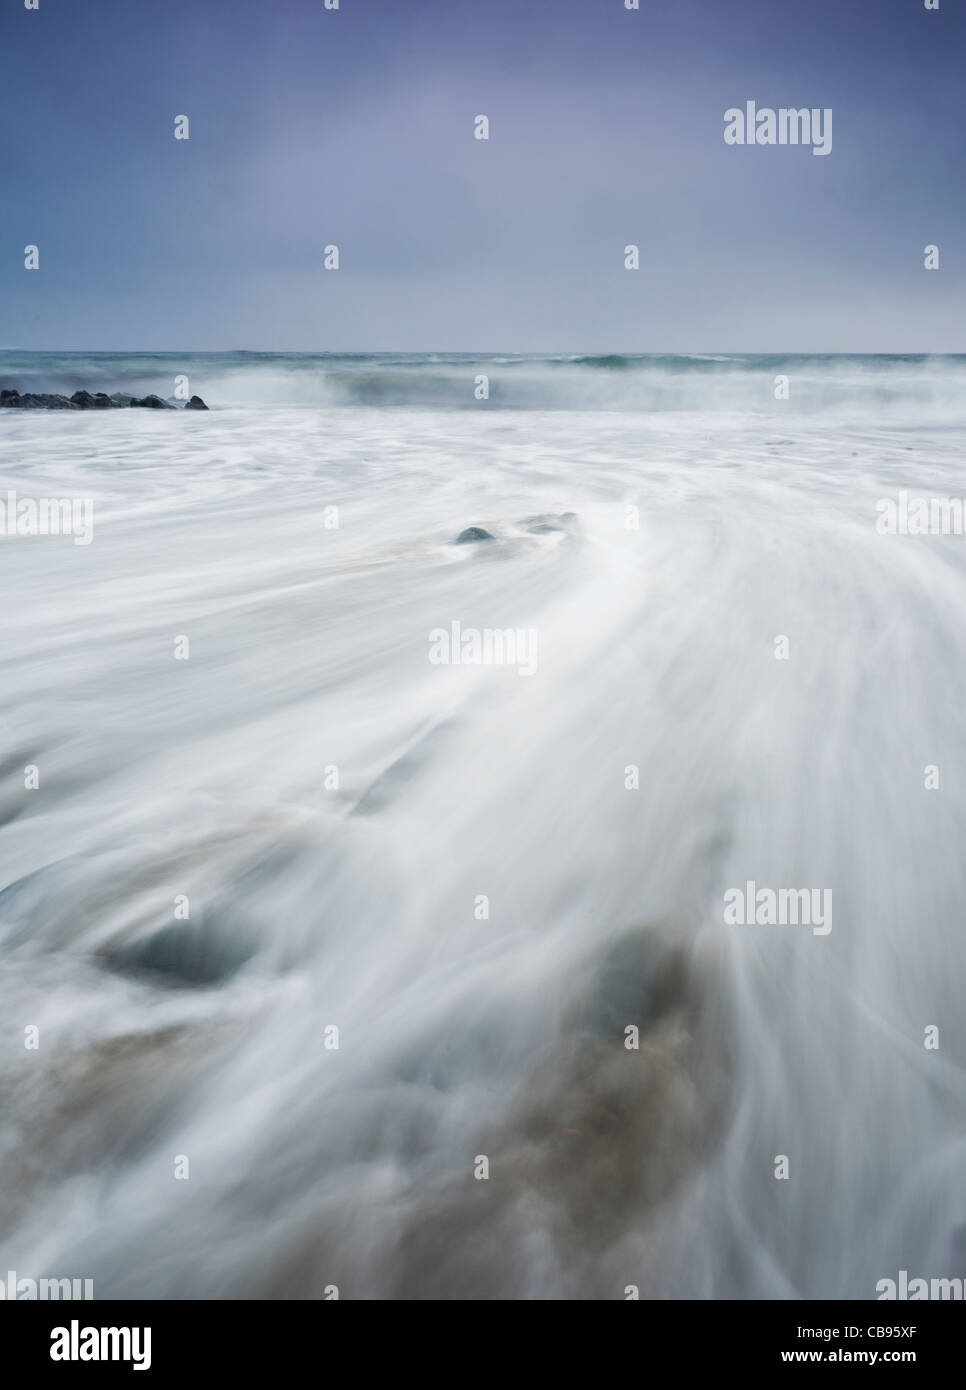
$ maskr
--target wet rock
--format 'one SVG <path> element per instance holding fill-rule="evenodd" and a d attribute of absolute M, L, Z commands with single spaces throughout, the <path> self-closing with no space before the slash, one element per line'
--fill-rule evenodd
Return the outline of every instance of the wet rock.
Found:
<path fill-rule="evenodd" d="M 157 976 L 171 987 L 202 987 L 223 983 L 239 971 L 254 954 L 254 946 L 242 936 L 237 937 L 211 930 L 206 931 L 191 923 L 178 922 L 155 932 L 146 939 L 120 946 L 106 953 L 106 958 L 113 968 L 121 971 L 146 972 Z"/>
<path fill-rule="evenodd" d="M 101 390 L 93 394 L 85 389 L 78 390 L 69 398 L 62 394 L 34 393 L 29 392 L 21 395 L 16 388 L 0 390 L 0 408 L 9 407 L 28 409 L 103 409 L 137 407 L 153 409 L 172 409 L 176 407 L 153 393 L 140 399 L 120 392 L 109 395 Z M 199 410 L 208 410 L 207 406 L 199 396 L 193 396 L 185 408 Z"/>
<path fill-rule="evenodd" d="M 31 393 L 25 393 L 21 399 L 23 407 L 29 409 L 73 409 L 78 408 L 65 396 L 61 394 Z"/>
<path fill-rule="evenodd" d="M 455 544 L 464 544 L 485 541 L 491 541 L 495 539 L 492 534 L 487 531 L 483 528 L 476 526 L 472 526 L 462 531 L 456 539 Z"/>
<path fill-rule="evenodd" d="M 684 1009 L 688 1002 L 687 956 L 684 949 L 655 928 L 642 926 L 631 930 L 604 948 L 598 960 L 594 974 L 570 1022 L 572 1028 L 601 1041 L 622 1039 L 627 1025 L 634 1024 L 643 1035 L 658 1025 L 673 1009 Z"/>

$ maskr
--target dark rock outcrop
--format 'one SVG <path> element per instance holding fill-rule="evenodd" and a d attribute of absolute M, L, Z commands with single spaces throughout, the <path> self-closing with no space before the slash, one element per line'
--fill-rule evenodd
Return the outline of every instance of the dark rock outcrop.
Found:
<path fill-rule="evenodd" d="M 61 394 L 33 393 L 25 393 L 20 399 L 20 403 L 24 409 L 73 409 L 78 408 L 65 396 Z"/>
<path fill-rule="evenodd" d="M 483 541 L 492 541 L 496 538 L 483 528 L 477 526 L 473 526 L 462 531 L 455 541 L 456 544 L 464 544 Z"/>
<path fill-rule="evenodd" d="M 140 399 L 123 393 L 109 395 L 102 391 L 92 394 L 85 389 L 76 391 L 70 398 L 62 394 L 36 393 L 29 392 L 21 394 L 16 388 L 0 390 L 0 408 L 41 409 L 104 409 L 138 407 L 152 409 L 175 409 L 173 405 L 153 393 Z M 193 396 L 184 408 L 194 410 L 209 410 L 200 396 Z"/>
<path fill-rule="evenodd" d="M 111 404 L 110 398 L 104 392 L 99 392 L 94 395 L 85 390 L 80 390 L 70 398 L 71 404 L 82 409 L 101 408 L 110 408 Z"/>

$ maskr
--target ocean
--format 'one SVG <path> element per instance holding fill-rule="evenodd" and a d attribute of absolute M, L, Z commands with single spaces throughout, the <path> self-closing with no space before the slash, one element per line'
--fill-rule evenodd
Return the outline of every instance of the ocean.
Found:
<path fill-rule="evenodd" d="M 0 385 L 22 391 L 197 392 L 210 411 L 0 411 L 0 495 L 8 522 L 25 500 L 89 503 L 90 534 L 0 534 L 4 628 L 0 659 L 0 1270 L 93 1280 L 97 1298 L 615 1298 L 875 1298 L 877 1281 L 905 1268 L 927 1277 L 966 1274 L 966 942 L 960 918 L 966 887 L 966 540 L 963 531 L 966 357 L 71 354 L 3 352 Z"/>

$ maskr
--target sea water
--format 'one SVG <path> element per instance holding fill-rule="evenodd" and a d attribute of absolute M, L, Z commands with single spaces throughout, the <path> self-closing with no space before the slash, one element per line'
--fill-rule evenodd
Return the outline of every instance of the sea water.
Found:
<path fill-rule="evenodd" d="M 882 534 L 881 504 L 900 495 L 963 499 L 966 358 L 61 355 L 0 353 L 0 386 L 174 395 L 181 374 L 211 411 L 0 412 L 0 497 L 91 500 L 92 543 L 48 533 L 0 537 L 0 1089 L 0 1270 L 94 1279 L 97 1297 L 472 1298 L 875 1297 L 877 1281 L 901 1268 L 936 1277 L 963 1273 L 966 1220 L 966 1018 L 963 1011 L 966 802 L 966 539 L 956 534 Z M 758 892 L 835 895 L 828 933 L 758 910 Z M 434 637 L 477 632 L 480 660 L 433 660 Z M 501 646 L 484 634 L 531 633 L 526 676 Z M 727 919 L 727 897 L 752 885 L 751 909 Z M 453 543 L 473 525 L 491 538 Z"/>

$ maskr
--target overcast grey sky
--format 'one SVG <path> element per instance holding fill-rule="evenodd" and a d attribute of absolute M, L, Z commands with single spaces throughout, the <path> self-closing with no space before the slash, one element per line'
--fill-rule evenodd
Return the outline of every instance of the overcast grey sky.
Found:
<path fill-rule="evenodd" d="M 4 129 L 0 345 L 44 349 L 178 349 L 584 351 L 966 351 L 964 96 L 966 5 L 942 0 L 938 13 L 913 0 L 644 0 L 636 13 L 619 0 L 341 0 L 338 12 L 307 0 L 41 0 L 37 12 L 9 0 L 0 8 L 0 105 Z M 760 106 L 832 108 L 833 150 L 825 159 L 802 147 L 732 147 L 724 143 L 724 111 L 752 99 Z M 338 243 L 342 268 L 323 271 L 323 247 Z M 641 270 L 624 270 L 625 244 L 640 245 Z M 940 245 L 940 270 L 923 270 L 923 247 Z M 40 246 L 40 270 L 24 270 L 25 245 Z M 472 138 L 476 115 L 489 116 L 490 141 Z M 190 117 L 190 141 L 174 140 L 175 116 Z"/>

